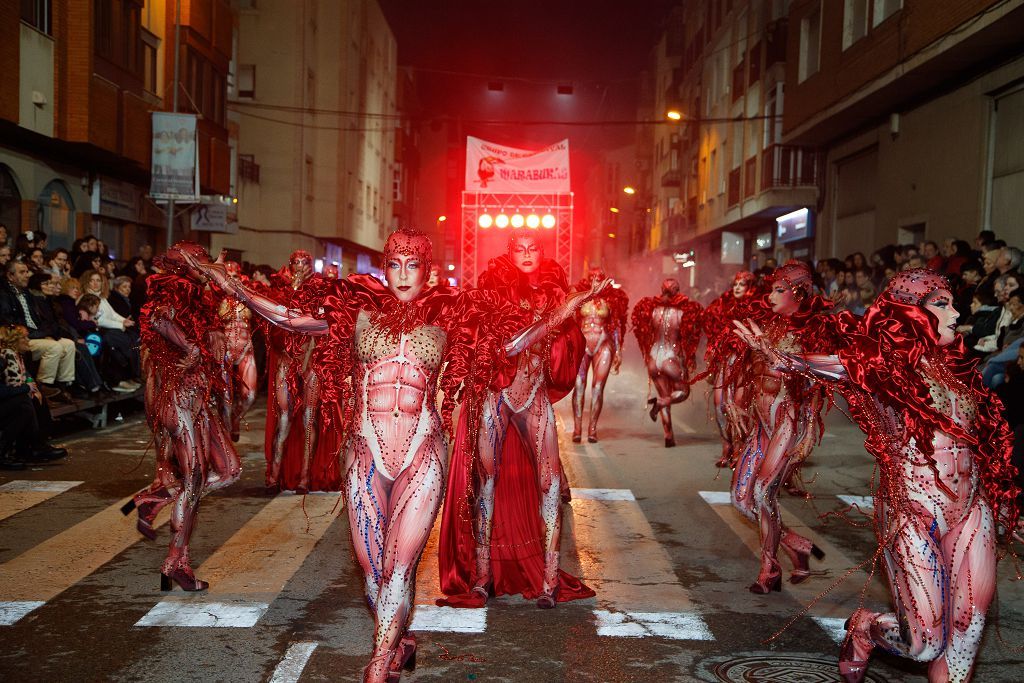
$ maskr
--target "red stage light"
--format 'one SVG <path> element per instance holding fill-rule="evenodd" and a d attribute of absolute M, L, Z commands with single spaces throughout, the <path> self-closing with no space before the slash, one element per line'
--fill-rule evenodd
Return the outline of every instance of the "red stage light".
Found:
<path fill-rule="evenodd" d="M 526 226 L 531 229 L 537 229 L 540 225 L 541 220 L 539 216 L 535 214 L 529 214 L 526 218 Z"/>
<path fill-rule="evenodd" d="M 524 227 L 525 221 L 524 216 L 517 213 L 512 216 L 510 221 L 512 227 L 516 229 Z"/>
<path fill-rule="evenodd" d="M 502 229 L 507 228 L 509 224 L 509 217 L 505 214 L 499 214 L 495 219 L 495 224 L 497 228 Z"/>
<path fill-rule="evenodd" d="M 486 229 L 490 228 L 493 224 L 493 219 L 490 214 L 484 213 L 479 216 L 478 221 L 479 228 Z"/>
<path fill-rule="evenodd" d="M 554 228 L 556 224 L 556 220 L 554 215 L 550 214 L 546 214 L 541 218 L 541 223 L 545 229 L 550 229 Z"/>

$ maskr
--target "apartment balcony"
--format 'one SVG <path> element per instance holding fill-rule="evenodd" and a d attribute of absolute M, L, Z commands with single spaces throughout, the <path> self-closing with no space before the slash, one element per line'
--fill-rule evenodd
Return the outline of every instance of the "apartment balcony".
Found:
<path fill-rule="evenodd" d="M 256 163 L 253 155 L 238 155 L 238 176 L 240 180 L 250 183 L 256 184 L 260 184 L 260 165 Z"/>
<path fill-rule="evenodd" d="M 678 170 L 669 170 L 664 173 L 661 178 L 661 187 L 680 187 L 682 178 L 682 173 Z"/>
<path fill-rule="evenodd" d="M 786 145 L 772 145 L 763 151 L 762 160 L 761 191 L 778 188 L 817 187 L 820 181 L 823 167 L 823 155 L 815 149 Z"/>

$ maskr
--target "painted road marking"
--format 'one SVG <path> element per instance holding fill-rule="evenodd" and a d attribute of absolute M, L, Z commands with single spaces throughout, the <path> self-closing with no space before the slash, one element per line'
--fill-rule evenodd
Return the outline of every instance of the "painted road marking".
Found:
<path fill-rule="evenodd" d="M 318 642 L 296 642 L 289 647 L 284 657 L 275 669 L 268 683 L 296 683 L 299 679 L 312 654 L 318 646 Z"/>
<path fill-rule="evenodd" d="M 82 481 L 48 481 L 14 480 L 0 486 L 0 520 L 10 517 L 69 490 L 83 483 Z"/>
<path fill-rule="evenodd" d="M 0 603 L 0 626 L 6 626 L 15 624 L 22 618 L 34 610 L 45 604 L 45 601 L 6 601 Z"/>
<path fill-rule="evenodd" d="M 827 593 L 821 594 L 838 579 L 858 565 L 819 533 L 809 528 L 780 501 L 780 509 L 786 526 L 796 533 L 812 540 L 825 554 L 825 558 L 820 562 L 812 558 L 810 564 L 811 578 L 799 584 L 784 582 L 785 590 L 805 604 L 814 603 L 812 616 L 829 617 L 848 616 L 851 603 L 856 605 L 868 576 L 862 569 L 854 572 L 835 588 Z M 759 558 L 761 554 L 759 532 L 740 512 L 732 507 L 729 491 L 701 491 L 700 495 L 748 548 L 755 557 Z M 868 595 L 886 604 L 888 600 L 888 591 L 876 576 L 869 585 Z M 779 553 L 785 572 L 788 568 L 788 559 L 780 547 Z M 751 565 L 751 578 L 756 577 L 757 563 Z"/>
<path fill-rule="evenodd" d="M 466 633 L 483 633 L 486 629 L 487 617 L 487 608 L 457 608 L 442 606 L 420 604 L 416 606 L 413 618 L 409 628 L 412 631 L 424 631 Z"/>
<path fill-rule="evenodd" d="M 635 501 L 635 497 L 629 489 L 602 489 L 580 488 L 571 488 L 571 493 L 573 498 L 578 498 L 582 500 L 628 501 Z"/>
<path fill-rule="evenodd" d="M 218 602 L 182 601 L 176 598 L 161 601 L 134 625 L 140 627 L 150 626 L 173 627 L 224 627 L 247 628 L 255 626 L 261 616 L 269 607 L 268 603 L 245 602 Z"/>
<path fill-rule="evenodd" d="M 423 558 L 419 564 L 416 579 L 416 600 L 410 630 L 423 631 L 465 633 L 478 633 L 486 631 L 486 618 L 487 608 L 457 608 L 437 606 L 434 600 L 444 597 L 440 591 L 440 585 L 438 561 L 438 544 L 441 514 L 439 513 L 423 553 Z"/>
<path fill-rule="evenodd" d="M 593 610 L 597 623 L 597 635 L 617 637 L 659 637 L 677 640 L 692 640 L 713 641 L 714 637 L 709 628 L 696 613 L 644 612 L 611 612 L 603 610 Z"/>
<path fill-rule="evenodd" d="M 874 509 L 874 500 L 872 496 L 841 495 L 837 495 L 837 497 L 848 506 L 858 506 L 862 511 L 869 512 Z"/>
<path fill-rule="evenodd" d="M 573 489 L 570 522 L 582 570 L 583 578 L 597 593 L 598 609 L 594 612 L 600 635 L 627 637 L 657 636 L 677 639 L 698 640 L 714 639 L 709 629 L 695 609 L 689 593 L 681 586 L 668 553 L 655 538 L 655 532 L 629 489 Z M 603 492 L 591 497 L 578 496 L 577 491 Z"/>
<path fill-rule="evenodd" d="M 138 622 L 135 626 L 253 626 L 283 589 L 336 518 L 335 512 L 339 494 L 328 494 L 300 496 L 282 494 L 275 497 L 230 538 L 196 570 L 196 575 L 211 584 L 209 590 L 203 593 L 165 598 Z M 213 619 L 205 619 L 197 606 L 215 606 Z"/>
<path fill-rule="evenodd" d="M 122 515 L 119 508 L 131 498 L 125 498 L 21 554 L 0 566 L 0 603 L 18 602 L 39 603 L 33 609 L 49 601 L 95 571 L 141 538 L 135 527 L 136 517 Z M 168 521 L 170 511 L 167 505 L 154 522 L 154 527 L 159 527 Z M 30 612 L 24 612 L 19 619 Z"/>
<path fill-rule="evenodd" d="M 841 645 L 845 639 L 846 633 L 846 629 L 844 625 L 846 617 L 829 617 L 811 616 L 812 620 L 816 622 L 829 636 L 834 642 Z"/>

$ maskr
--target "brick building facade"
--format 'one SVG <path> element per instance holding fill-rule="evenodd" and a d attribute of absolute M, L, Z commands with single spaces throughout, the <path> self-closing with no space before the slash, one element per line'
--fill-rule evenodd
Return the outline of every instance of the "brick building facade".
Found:
<path fill-rule="evenodd" d="M 169 108 L 175 2 L 156 0 L 97 0 L 91 3 L 68 0 L 1 0 L 0 7 L 0 220 L 15 232 L 38 228 L 50 234 L 50 247 L 69 246 L 79 235 L 94 234 L 104 240 L 119 259 L 131 255 L 141 243 L 162 244 L 164 212 L 148 198 L 151 137 L 151 112 Z M 225 109 L 233 26 L 233 10 L 227 0 L 196 0 L 182 3 L 180 111 L 199 112 L 201 181 L 204 194 L 229 193 L 230 157 Z"/>

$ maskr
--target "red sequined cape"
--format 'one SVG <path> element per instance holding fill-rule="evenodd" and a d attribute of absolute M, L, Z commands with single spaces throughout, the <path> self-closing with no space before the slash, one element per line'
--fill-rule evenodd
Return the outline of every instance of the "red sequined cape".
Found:
<path fill-rule="evenodd" d="M 642 298 L 634 305 L 631 315 L 632 329 L 644 358 L 647 359 L 655 340 L 655 333 L 652 316 L 655 309 L 659 307 L 674 308 L 681 311 L 680 337 L 688 371 L 692 373 L 696 364 L 696 353 L 702 334 L 702 306 L 681 293 L 671 297 L 660 296 Z"/>
<path fill-rule="evenodd" d="M 543 586 L 545 526 L 539 513 L 540 503 L 535 464 L 531 451 L 515 428 L 510 425 L 504 441 L 495 493 L 491 547 L 491 566 L 494 594 L 521 594 L 528 599 L 539 597 Z M 468 592 L 476 582 L 476 544 L 473 526 L 473 503 L 477 495 L 474 469 L 478 418 L 464 413 L 460 418 L 451 461 L 439 540 L 439 564 L 441 589 L 448 597 L 437 604 L 459 607 L 480 606 L 480 596 Z M 492 292 L 519 309 L 521 327 L 533 323 L 533 311 L 548 312 L 564 300 L 567 288 L 564 272 L 553 260 L 545 259 L 541 264 L 539 285 L 532 288 L 506 255 L 491 261 L 479 284 L 482 290 Z M 553 404 L 572 390 L 585 347 L 585 341 L 576 322 L 570 318 L 547 341 L 546 370 L 548 394 Z M 577 578 L 559 569 L 558 602 L 591 597 L 596 594 Z M 495 391 L 511 383 L 515 368 L 512 364 L 494 384 Z M 563 476 L 563 486 L 569 485 Z"/>

